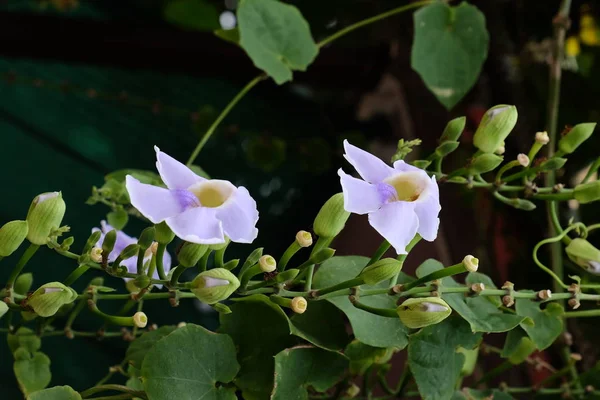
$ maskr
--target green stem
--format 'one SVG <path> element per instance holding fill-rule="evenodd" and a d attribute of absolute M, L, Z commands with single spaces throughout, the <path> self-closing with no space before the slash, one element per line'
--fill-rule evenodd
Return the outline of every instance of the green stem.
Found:
<path fill-rule="evenodd" d="M 573 311 L 568 311 L 564 313 L 564 317 L 567 318 L 589 317 L 596 317 L 600 316 L 600 309 L 591 309 L 593 310 Z"/>
<path fill-rule="evenodd" d="M 461 263 L 433 272 L 416 280 L 409 283 L 403 285 L 402 289 L 407 290 L 428 282 L 450 276 L 456 275 L 467 271 L 463 263 Z"/>
<path fill-rule="evenodd" d="M 519 161 L 517 160 L 512 160 L 499 169 L 496 175 L 495 182 L 499 183 L 502 182 L 502 176 L 509 170 L 520 165 Z"/>
<path fill-rule="evenodd" d="M 295 240 L 285 251 L 281 257 L 277 265 L 277 268 L 279 272 L 280 272 L 284 271 L 290 259 L 302 248 Z"/>
<path fill-rule="evenodd" d="M 87 265 L 83 264 L 81 265 L 80 265 L 67 276 L 63 282 L 64 286 L 70 286 L 86 272 L 91 268 Z"/>
<path fill-rule="evenodd" d="M 173 272 L 172 277 L 171 275 L 170 285 L 173 287 L 177 286 L 179 277 L 180 277 L 187 268 L 188 267 L 186 267 L 182 265 L 178 265 Z"/>
<path fill-rule="evenodd" d="M 350 288 L 355 286 L 359 286 L 364 283 L 363 278 L 357 277 L 326 288 L 320 289 L 315 292 L 315 298 L 325 294 L 337 291 L 343 289 Z"/>
<path fill-rule="evenodd" d="M 81 298 L 75 307 L 69 315 L 69 316 L 66 322 L 64 330 L 67 331 L 71 331 L 71 327 L 77 317 L 81 312 L 83 310 L 87 303 L 87 299 L 85 298 Z"/>
<path fill-rule="evenodd" d="M 12 289 L 16 280 L 23 269 L 39 248 L 39 245 L 31 244 L 25 251 L 12 271 L 8 279 L 6 286 L 8 290 Z"/>
<path fill-rule="evenodd" d="M 223 268 L 224 264 L 224 258 L 225 252 L 228 246 L 224 246 L 224 247 L 216 251 L 215 252 L 214 260 L 215 266 L 215 267 L 219 268 Z"/>
<path fill-rule="evenodd" d="M 305 284 L 304 290 L 307 291 L 311 291 L 312 287 L 312 283 L 315 266 L 314 265 L 307 267 L 307 270 Z"/>
<path fill-rule="evenodd" d="M 167 277 L 165 273 L 163 262 L 164 258 L 164 254 L 167 246 L 166 244 L 159 244 L 157 248 L 156 257 L 156 266 L 157 270 L 160 280 L 167 280 Z"/>
<path fill-rule="evenodd" d="M 227 105 L 206 132 L 192 153 L 186 164 L 189 168 L 193 163 L 204 146 L 216 130 L 216 129 L 235 106 L 249 91 L 259 83 L 266 78 L 266 74 L 261 73 L 242 88 L 240 91 Z"/>
<path fill-rule="evenodd" d="M 130 394 L 137 396 L 141 396 L 141 398 L 147 398 L 144 392 L 142 392 L 135 390 L 123 385 L 109 384 L 104 384 L 106 385 L 101 385 L 93 387 L 81 392 L 80 394 L 82 398 L 87 398 L 97 393 L 108 391 L 115 391 Z"/>
<path fill-rule="evenodd" d="M 584 178 L 581 183 L 583 184 L 588 182 L 595 172 L 597 172 L 600 167 L 600 158 L 599 156 L 590 167 Z"/>
<path fill-rule="evenodd" d="M 502 363 L 486 373 L 472 386 L 476 387 L 483 383 L 484 383 L 496 377 L 505 371 L 510 370 L 508 369 L 515 368 L 513 364 L 507 360 Z"/>
<path fill-rule="evenodd" d="M 391 246 L 391 244 L 386 240 L 384 240 L 378 248 L 367 264 L 366 266 L 372 265 L 374 263 L 380 260 L 381 258 L 387 251 Z"/>
<path fill-rule="evenodd" d="M 87 304 L 91 312 L 99 316 L 107 322 L 113 324 L 121 326 L 135 326 L 135 321 L 134 323 L 133 317 L 117 316 L 106 314 L 99 310 L 96 304 L 92 300 L 88 300 Z"/>
<path fill-rule="evenodd" d="M 139 252 L 138 250 L 137 267 L 137 275 L 143 275 L 144 273 L 144 257 L 146 250 L 146 249 L 140 247 Z"/>
<path fill-rule="evenodd" d="M 351 301 L 352 305 L 357 308 L 368 312 L 377 315 L 390 318 L 398 318 L 398 315 L 395 309 L 382 308 L 378 308 L 366 305 L 355 299 Z"/>

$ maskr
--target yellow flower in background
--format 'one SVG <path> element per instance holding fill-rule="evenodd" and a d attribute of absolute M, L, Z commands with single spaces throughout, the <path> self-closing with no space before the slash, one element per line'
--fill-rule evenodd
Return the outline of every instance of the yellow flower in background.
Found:
<path fill-rule="evenodd" d="M 571 36 L 566 39 L 565 46 L 565 52 L 567 56 L 571 57 L 575 57 L 579 55 L 581 51 L 581 49 L 579 41 L 576 36 Z"/>
<path fill-rule="evenodd" d="M 589 46 L 600 46 L 600 32 L 592 15 L 584 14 L 580 20 L 580 28 L 579 37 L 582 43 Z"/>
<path fill-rule="evenodd" d="M 595 22 L 594 17 L 588 14 L 583 14 L 580 20 L 580 23 L 581 29 L 591 28 L 595 28 Z"/>

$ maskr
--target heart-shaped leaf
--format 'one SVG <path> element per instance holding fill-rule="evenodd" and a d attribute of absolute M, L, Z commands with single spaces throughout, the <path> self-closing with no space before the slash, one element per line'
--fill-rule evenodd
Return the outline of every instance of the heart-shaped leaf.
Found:
<path fill-rule="evenodd" d="M 27 397 L 27 400 L 81 400 L 81 396 L 69 386 L 57 386 L 55 387 L 36 392 Z"/>
<path fill-rule="evenodd" d="M 131 365 L 137 369 L 141 369 L 145 357 L 149 350 L 161 339 L 171 333 L 177 328 L 174 326 L 161 326 L 159 329 L 147 332 L 142 335 L 131 343 L 126 353 L 126 358 Z"/>
<path fill-rule="evenodd" d="M 532 321 L 522 321 L 521 326 L 527 333 L 539 350 L 547 349 L 558 337 L 562 333 L 563 327 L 563 321 L 562 317 L 564 310 L 558 303 L 548 303 L 544 311 L 540 307 L 541 303 L 526 299 L 517 299 L 515 302 L 515 309 L 518 315 L 525 317 L 529 317 Z"/>
<path fill-rule="evenodd" d="M 44 354 L 40 352 L 36 352 L 32 354 L 24 348 L 20 348 L 14 353 L 15 361 L 13 366 L 13 370 L 20 388 L 24 395 L 28 395 L 41 390 L 47 387 L 51 380 L 50 359 Z"/>

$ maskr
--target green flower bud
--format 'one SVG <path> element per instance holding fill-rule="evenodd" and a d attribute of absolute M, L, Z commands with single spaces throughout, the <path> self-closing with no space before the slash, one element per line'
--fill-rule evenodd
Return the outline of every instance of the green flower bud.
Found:
<path fill-rule="evenodd" d="M 488 153 L 484 153 L 472 159 L 470 163 L 467 167 L 468 172 L 471 174 L 480 174 L 491 171 L 498 167 L 503 161 L 503 157 L 495 154 Z"/>
<path fill-rule="evenodd" d="M 583 184 L 577 185 L 574 189 L 574 196 L 576 200 L 583 204 L 592 202 L 600 199 L 600 181 L 593 181 Z"/>
<path fill-rule="evenodd" d="M 440 139 L 441 142 L 448 141 L 453 142 L 458 140 L 462 133 L 465 127 L 466 123 L 466 117 L 462 116 L 464 117 L 459 117 L 452 120 L 448 122 L 444 130 Z"/>
<path fill-rule="evenodd" d="M 239 259 L 233 259 L 224 264 L 223 267 L 224 268 L 231 271 L 237 267 L 240 261 Z"/>
<path fill-rule="evenodd" d="M 15 251 L 16 251 L 26 238 L 28 233 L 28 222 L 16 220 L 7 223 L 0 228 L 0 257 L 6 257 L 11 255 Z"/>
<path fill-rule="evenodd" d="M 518 115 L 516 107 L 511 105 L 496 105 L 487 111 L 481 121 L 474 135 L 473 142 L 478 149 L 485 153 L 494 153 L 502 144 L 514 127 L 517 121 Z"/>
<path fill-rule="evenodd" d="M 71 303 L 76 299 L 78 295 L 76 291 L 66 286 L 59 282 L 52 282 L 41 286 L 29 298 L 27 303 L 40 317 L 49 317 L 54 315 L 63 305 Z"/>
<path fill-rule="evenodd" d="M 412 165 L 418 168 L 425 170 L 431 163 L 431 161 L 427 160 L 416 160 L 412 162 Z"/>
<path fill-rule="evenodd" d="M 70 246 L 74 243 L 74 239 L 75 240 L 73 236 L 70 236 L 63 240 L 63 241 L 61 244 L 61 249 L 65 250 L 69 250 Z"/>
<path fill-rule="evenodd" d="M 33 283 L 33 277 L 32 273 L 25 273 L 25 274 L 18 275 L 20 276 L 16 279 L 14 286 L 14 290 L 16 293 L 24 295 L 28 293 Z"/>
<path fill-rule="evenodd" d="M 3 301 L 0 301 L 0 318 L 2 318 L 2 317 L 9 309 L 8 305 Z"/>
<path fill-rule="evenodd" d="M 385 280 L 388 280 L 397 275 L 402 270 L 402 262 L 399 261 L 393 258 L 384 258 L 367 267 L 360 273 L 359 277 L 363 278 L 364 282 L 369 285 L 375 285 Z"/>
<path fill-rule="evenodd" d="M 413 329 L 420 328 L 439 323 L 450 315 L 452 311 L 449 305 L 443 300 L 437 297 L 427 297 L 425 298 L 411 298 L 406 300 L 397 308 L 397 312 L 402 323 L 409 328 Z"/>
<path fill-rule="evenodd" d="M 438 158 L 442 158 L 446 156 L 454 151 L 458 148 L 460 143 L 457 141 L 446 141 L 444 142 L 443 142 L 436 148 L 435 153 Z"/>
<path fill-rule="evenodd" d="M 137 244 L 131 244 L 125 247 L 125 248 L 120 254 L 115 261 L 115 264 L 118 265 L 122 261 L 128 259 L 137 255 L 139 251 L 140 246 Z"/>
<path fill-rule="evenodd" d="M 126 225 L 130 216 L 128 214 L 124 209 L 120 208 L 107 214 L 107 221 L 110 226 L 117 230 L 123 230 Z"/>
<path fill-rule="evenodd" d="M 103 232 L 99 231 L 94 231 L 89 237 L 82 251 L 82 254 L 86 254 L 90 252 L 91 250 L 99 240 Z"/>
<path fill-rule="evenodd" d="M 310 259 L 311 263 L 314 264 L 319 264 L 329 259 L 334 256 L 336 250 L 331 248 L 326 248 L 316 252 L 315 254 L 311 254 Z"/>
<path fill-rule="evenodd" d="M 595 128 L 596 123 L 584 123 L 573 126 L 567 134 L 560 139 L 558 145 L 559 151 L 565 154 L 569 154 L 573 152 L 585 141 L 591 136 Z"/>
<path fill-rule="evenodd" d="M 275 281 L 278 283 L 282 283 L 293 280 L 299 273 L 301 271 L 298 269 L 290 269 L 284 271 L 280 273 L 275 277 Z"/>
<path fill-rule="evenodd" d="M 232 312 L 232 311 L 229 307 L 224 304 L 220 303 L 216 303 L 212 305 L 213 309 L 219 313 L 220 314 L 231 314 Z"/>
<path fill-rule="evenodd" d="M 542 171 L 546 171 L 557 170 L 563 167 L 567 161 L 568 160 L 564 158 L 554 157 L 544 162 L 539 166 L 539 170 Z"/>
<path fill-rule="evenodd" d="M 106 234 L 104 240 L 102 244 L 102 249 L 104 253 L 105 254 L 110 254 L 113 250 L 114 246 L 116 242 L 117 234 L 117 230 L 113 229 Z"/>
<path fill-rule="evenodd" d="M 587 271 L 596 275 L 600 275 L 600 250 L 595 247 L 585 239 L 577 238 L 571 241 L 565 249 L 568 256 L 573 262 L 587 270 Z"/>
<path fill-rule="evenodd" d="M 478 347 L 474 349 L 466 349 L 462 347 L 457 348 L 457 352 L 463 354 L 464 358 L 464 362 L 461 371 L 461 376 L 470 376 L 473 372 L 475 368 L 478 356 L 479 351 Z"/>
<path fill-rule="evenodd" d="M 148 227 L 143 230 L 138 240 L 138 244 L 140 248 L 144 250 L 150 247 L 152 244 L 154 240 L 155 232 L 154 227 Z"/>
<path fill-rule="evenodd" d="M 215 268 L 201 273 L 191 282 L 190 287 L 191 291 L 195 294 L 198 299 L 203 302 L 209 304 L 213 304 L 226 299 L 240 286 L 240 283 L 236 276 L 229 271 L 223 268 Z"/>
<path fill-rule="evenodd" d="M 88 286 L 103 286 L 104 284 L 104 278 L 102 277 L 95 277 L 89 282 Z"/>
<path fill-rule="evenodd" d="M 60 192 L 51 192 L 41 194 L 35 197 L 31 205 L 26 219 L 29 225 L 29 229 L 27 239 L 32 243 L 38 245 L 43 245 L 47 244 L 50 234 L 55 230 L 59 228 L 63 219 L 66 209 L 66 205 Z"/>
<path fill-rule="evenodd" d="M 163 244 L 168 244 L 174 239 L 175 235 L 164 221 L 159 224 L 155 225 L 155 238 L 158 243 Z"/>
<path fill-rule="evenodd" d="M 327 200 L 317 215 L 314 221 L 314 231 L 319 237 L 332 238 L 338 235 L 344 227 L 350 215 L 351 214 L 344 209 L 344 197 L 343 193 L 337 193 Z"/>
<path fill-rule="evenodd" d="M 189 268 L 196 265 L 202 257 L 208 250 L 208 246 L 206 245 L 187 242 L 182 246 L 177 256 L 179 263 L 184 266 Z"/>
<path fill-rule="evenodd" d="M 151 281 L 149 277 L 146 275 L 138 275 L 133 281 L 136 287 L 140 289 L 146 288 L 150 285 Z"/>

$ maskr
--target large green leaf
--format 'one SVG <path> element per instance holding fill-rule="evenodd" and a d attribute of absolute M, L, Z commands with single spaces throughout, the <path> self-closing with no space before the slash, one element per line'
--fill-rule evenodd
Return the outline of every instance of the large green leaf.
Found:
<path fill-rule="evenodd" d="M 26 396 L 30 394 L 41 390 L 47 387 L 51 380 L 50 359 L 44 354 L 40 352 L 31 353 L 24 348 L 20 348 L 14 353 L 15 359 L 13 369 L 20 389 Z"/>
<path fill-rule="evenodd" d="M 240 38 L 240 44 L 252 60 L 255 66 L 263 70 L 279 85 L 292 80 L 292 70 L 305 71 L 318 54 L 318 48 L 311 35 L 309 25 L 296 7 L 274 0 L 241 0 L 237 10 Z"/>
<path fill-rule="evenodd" d="M 41 348 L 41 341 L 40 337 L 36 335 L 34 331 L 26 327 L 20 327 L 15 334 L 7 334 L 7 342 L 10 349 L 13 353 L 19 348 L 23 347 L 30 352 L 35 352 Z"/>
<path fill-rule="evenodd" d="M 252 295 L 238 300 L 230 306 L 232 313 L 228 314 L 220 314 L 220 331 L 231 336 L 238 349 L 238 357 L 241 367 L 235 381 L 236 385 L 242 390 L 244 400 L 259 400 L 268 399 L 273 388 L 274 356 L 284 349 L 293 346 L 296 340 L 291 335 L 289 320 L 281 308 L 269 301 L 265 295 Z"/>
<path fill-rule="evenodd" d="M 452 7 L 442 2 L 437 2 L 422 8 L 414 13 L 414 25 L 415 33 L 411 56 L 411 64 L 413 69 L 418 72 L 428 88 L 447 109 L 452 108 L 472 87 L 478 79 L 482 66 L 487 56 L 488 44 L 489 39 L 484 16 L 476 7 L 464 2 L 457 6 Z"/>
<path fill-rule="evenodd" d="M 229 336 L 211 332 L 200 326 L 190 324 L 178 329 L 158 341 L 146 355 L 143 361 L 141 374 L 145 390 L 151 400 L 178 400 L 192 398 L 201 398 L 205 400 L 236 400 L 235 390 L 224 386 L 217 385 L 217 383 L 227 383 L 233 380 L 239 369 L 239 365 L 236 359 L 236 351 L 233 342 Z"/>
<path fill-rule="evenodd" d="M 393 348 L 388 348 L 390 349 L 369 346 L 354 339 L 346 348 L 343 354 L 350 359 L 350 373 L 354 375 L 364 375 L 369 367 L 374 364 L 383 364 L 388 362 L 393 354 Z"/>
<path fill-rule="evenodd" d="M 509 361 L 514 364 L 519 364 L 523 362 L 536 350 L 536 346 L 523 330 L 520 328 L 515 328 L 509 332 L 506 338 L 504 346 L 500 355 L 504 358 L 508 358 Z"/>
<path fill-rule="evenodd" d="M 474 348 L 481 338 L 481 334 L 471 332 L 468 324 L 461 318 L 455 316 L 446 319 L 440 323 L 426 327 L 409 337 L 408 352 L 408 361 L 422 398 L 426 400 L 448 400 L 452 398 L 454 389 L 459 378 L 464 361 L 464 355 L 456 350 L 460 347 L 470 349 Z"/>
<path fill-rule="evenodd" d="M 51 388 L 36 392 L 28 396 L 26 400 L 81 400 L 81 396 L 69 386 L 57 386 Z"/>
<path fill-rule="evenodd" d="M 512 314 L 503 313 L 490 301 L 482 297 L 466 297 L 462 294 L 458 293 L 451 293 L 449 294 L 442 294 L 442 298 L 459 314 L 470 323 L 473 332 L 503 332 L 511 330 L 524 320 L 524 317 Z M 442 264 L 438 261 L 433 259 L 429 259 L 419 266 L 416 272 L 417 276 L 421 277 L 444 268 Z M 442 278 L 443 287 L 460 287 L 463 286 L 455 282 L 451 277 Z"/>
<path fill-rule="evenodd" d="M 311 301 L 305 313 L 295 315 L 291 318 L 293 334 L 303 338 L 316 346 L 335 351 L 341 350 L 348 344 L 349 338 L 346 329 L 343 315 L 340 310 L 330 303 L 325 301 Z"/>
<path fill-rule="evenodd" d="M 395 347 L 402 350 L 407 344 L 407 328 L 401 323 L 399 319 L 383 317 L 355 308 L 350 302 L 346 296 L 326 299 L 340 309 L 348 318 L 352 326 L 355 337 L 361 342 L 374 347 Z M 356 277 L 368 262 L 369 258 L 357 256 L 343 256 L 331 258 L 322 264 L 315 275 L 313 285 L 316 289 L 330 286 Z M 361 298 L 361 302 L 373 307 L 384 308 L 396 308 L 395 298 L 386 294 L 378 295 Z M 362 285 L 362 288 L 386 288 L 389 282 L 383 282 L 375 286 Z"/>
<path fill-rule="evenodd" d="M 163 326 L 156 330 L 147 332 L 131 343 L 126 353 L 126 358 L 131 365 L 137 369 L 141 369 L 144 358 L 150 349 L 161 339 L 174 331 L 177 328 L 174 326 Z"/>
<path fill-rule="evenodd" d="M 558 303 L 548 303 L 544 311 L 540 307 L 541 303 L 526 299 L 516 299 L 515 309 L 518 315 L 531 318 L 522 322 L 521 326 L 527 333 L 539 350 L 547 349 L 558 337 L 561 333 L 563 329 L 563 322 L 562 317 L 564 310 Z"/>
<path fill-rule="evenodd" d="M 326 351 L 318 348 L 310 347 L 297 347 L 286 349 L 275 356 L 275 385 L 270 400 L 309 400 L 307 387 L 310 386 L 321 392 L 326 391 L 341 379 L 348 365 L 348 359 L 339 353 Z"/>

